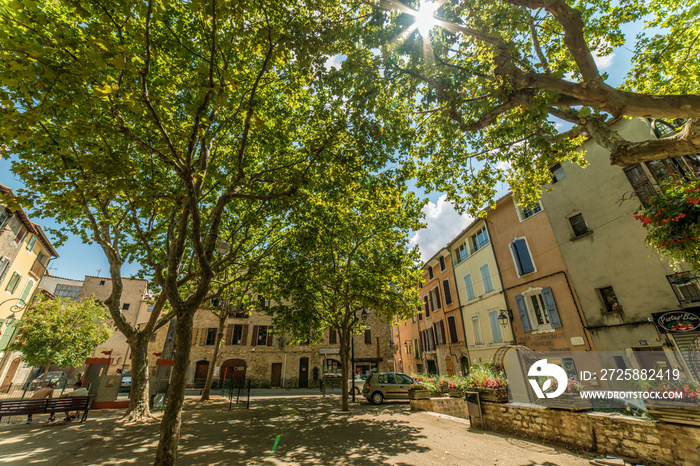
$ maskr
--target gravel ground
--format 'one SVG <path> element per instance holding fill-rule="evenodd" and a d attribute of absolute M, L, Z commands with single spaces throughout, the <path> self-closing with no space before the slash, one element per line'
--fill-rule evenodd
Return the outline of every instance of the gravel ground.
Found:
<path fill-rule="evenodd" d="M 352 404 L 348 413 L 341 413 L 339 395 L 322 396 L 309 394 L 302 396 L 281 392 L 271 396 L 251 396 L 251 409 L 234 405 L 230 411 L 228 401 L 218 398 L 202 404 L 193 398 L 186 400 L 178 461 L 178 465 L 377 465 L 477 465 L 550 466 L 589 465 L 589 459 L 568 451 L 500 435 L 470 429 L 466 420 L 423 412 L 410 412 L 408 402 L 392 402 L 375 407 L 364 401 Z M 125 464 L 147 465 L 153 463 L 158 437 L 158 421 L 142 424 L 123 424 L 119 420 L 122 410 L 94 410 L 84 424 L 59 422 L 47 424 L 44 418 L 36 416 L 34 425 L 25 425 L 17 418 L 13 424 L 0 424 L 0 463 L 17 465 L 28 464 L 79 464 L 102 465 Z"/>

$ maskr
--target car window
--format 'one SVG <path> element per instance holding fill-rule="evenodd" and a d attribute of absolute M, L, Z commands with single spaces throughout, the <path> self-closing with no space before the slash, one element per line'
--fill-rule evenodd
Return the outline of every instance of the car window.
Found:
<path fill-rule="evenodd" d="M 393 384 L 395 383 L 393 374 L 383 374 L 378 376 L 378 382 L 384 384 Z"/>
<path fill-rule="evenodd" d="M 397 378 L 397 383 L 402 384 L 412 384 L 413 382 L 413 380 L 411 378 L 401 374 L 395 374 L 396 380 Z"/>

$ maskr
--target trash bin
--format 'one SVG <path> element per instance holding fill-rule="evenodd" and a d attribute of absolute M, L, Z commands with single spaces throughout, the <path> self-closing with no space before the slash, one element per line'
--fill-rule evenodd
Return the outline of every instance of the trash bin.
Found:
<path fill-rule="evenodd" d="M 475 418 L 480 419 L 482 416 L 481 412 L 480 395 L 479 391 L 465 391 L 465 401 L 466 401 L 470 418 Z"/>

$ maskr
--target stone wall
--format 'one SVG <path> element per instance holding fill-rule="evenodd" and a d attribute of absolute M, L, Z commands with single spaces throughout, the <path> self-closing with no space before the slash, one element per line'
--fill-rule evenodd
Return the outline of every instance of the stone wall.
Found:
<path fill-rule="evenodd" d="M 531 405 L 505 404 L 482 402 L 482 420 L 472 419 L 473 426 L 542 442 L 552 443 L 579 450 L 587 450 L 601 455 L 624 456 L 636 459 L 649 466 L 658 465 L 696 466 L 700 464 L 700 427 L 672 424 L 607 413 L 574 412 L 544 408 Z M 463 399 L 449 398 L 434 398 L 429 400 L 411 400 L 411 409 L 430 411 L 464 418 L 468 418 L 467 404 Z"/>

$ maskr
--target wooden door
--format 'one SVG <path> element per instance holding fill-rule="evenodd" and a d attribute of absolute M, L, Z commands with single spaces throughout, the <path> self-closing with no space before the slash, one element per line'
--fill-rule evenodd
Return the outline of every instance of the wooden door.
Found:
<path fill-rule="evenodd" d="M 273 363 L 272 365 L 271 376 L 271 387 L 281 387 L 281 379 L 282 367 L 282 363 Z"/>
<path fill-rule="evenodd" d="M 299 370 L 299 388 L 308 388 L 308 371 L 309 359 L 305 357 L 300 359 Z"/>
<path fill-rule="evenodd" d="M 194 378 L 195 382 L 206 381 L 207 376 L 209 367 L 209 361 L 198 361 L 196 365 L 195 375 Z"/>

